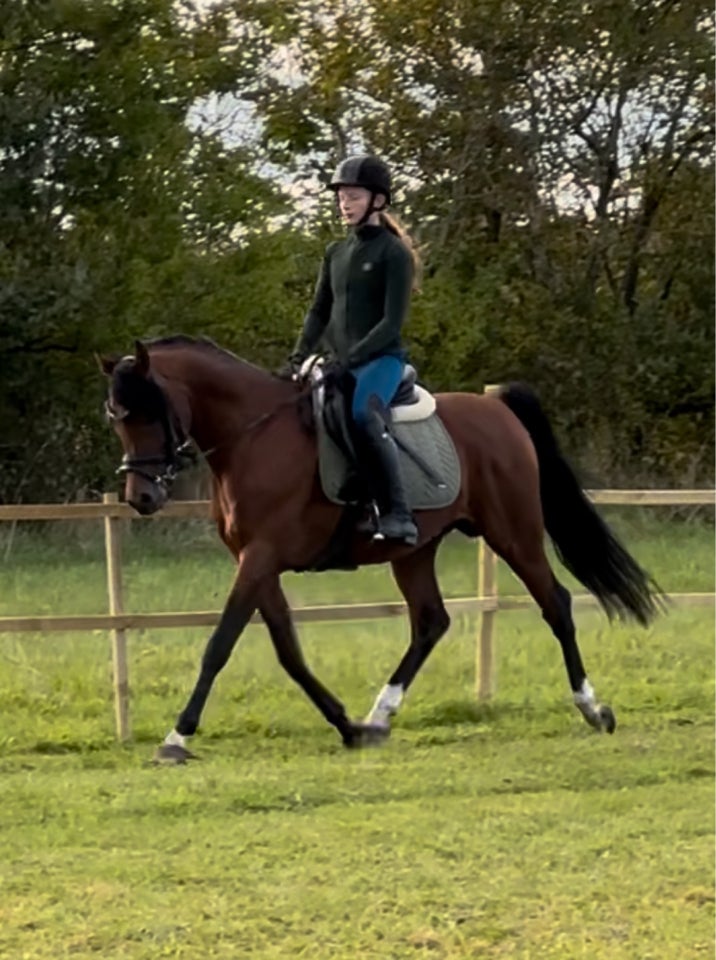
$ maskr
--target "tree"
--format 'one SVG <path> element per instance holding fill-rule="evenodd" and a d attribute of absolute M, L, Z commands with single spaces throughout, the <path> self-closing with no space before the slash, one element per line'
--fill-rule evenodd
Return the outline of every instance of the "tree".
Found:
<path fill-rule="evenodd" d="M 267 146 L 291 159 L 290 170 L 312 175 L 318 157 L 325 172 L 347 150 L 371 148 L 392 161 L 427 257 L 425 292 L 414 311 L 413 352 L 436 385 L 479 389 L 482 382 L 517 375 L 535 382 L 577 448 L 591 446 L 602 467 L 663 470 L 692 433 L 707 431 L 712 413 L 713 170 L 713 34 L 710 10 L 700 0 L 613 0 L 607 3 L 426 0 L 365 0 L 357 4 L 304 2 L 293 5 L 263 3 L 269 37 L 294 60 L 293 76 L 283 84 L 272 78 L 258 99 Z M 646 449 L 664 410 L 682 410 L 690 424 L 675 432 L 670 449 Z M 678 254 L 693 245 L 703 253 L 695 259 Z M 709 469 L 709 448 L 703 448 L 702 467 Z M 687 223 L 690 241 L 680 247 Z"/>
<path fill-rule="evenodd" d="M 408 332 L 411 352 L 428 384 L 441 389 L 481 389 L 484 383 L 519 377 L 534 383 L 574 451 L 614 483 L 621 472 L 679 479 L 711 469 L 713 442 L 713 32 L 710 11 L 701 0 L 402 0 L 294 0 L 218 0 L 210 5 L 164 0 L 65 0 L 19 3 L 0 0 L 0 497 L 65 497 L 107 484 L 115 451 L 98 413 L 102 396 L 91 353 L 129 346 L 134 335 L 205 332 L 257 362 L 276 364 L 294 339 L 323 246 L 333 230 L 329 206 L 305 202 L 346 152 L 372 148 L 394 164 L 401 208 L 412 224 L 426 261 L 425 279 Z"/>
<path fill-rule="evenodd" d="M 195 17 L 192 5 L 162 0 L 104 0 L 88 5 L 78 0 L 51 3 L 4 4 L 0 41 L 0 405 L 0 498 L 74 496 L 84 488 L 104 485 L 115 450 L 99 416 L 101 383 L 91 354 L 125 347 L 136 336 L 171 329 L 178 296 L 182 293 L 187 326 L 192 299 L 206 296 L 219 257 L 241 246 L 244 252 L 262 232 L 265 218 L 279 213 L 286 205 L 272 185 L 254 172 L 255 157 L 245 148 L 227 146 L 210 131 L 189 127 L 187 113 L 197 100 L 249 79 L 256 73 L 262 45 L 243 46 L 233 28 L 235 18 L 229 9 Z M 156 290 L 171 277 L 180 281 L 174 295 L 156 296 Z"/>

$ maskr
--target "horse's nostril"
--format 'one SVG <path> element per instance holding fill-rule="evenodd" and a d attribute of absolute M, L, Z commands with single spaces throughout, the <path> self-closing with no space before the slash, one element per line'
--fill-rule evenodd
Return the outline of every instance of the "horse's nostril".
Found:
<path fill-rule="evenodd" d="M 134 497 L 128 498 L 129 505 L 141 515 L 145 516 L 154 512 L 157 508 L 157 503 L 151 494 L 146 492 L 142 492 Z"/>

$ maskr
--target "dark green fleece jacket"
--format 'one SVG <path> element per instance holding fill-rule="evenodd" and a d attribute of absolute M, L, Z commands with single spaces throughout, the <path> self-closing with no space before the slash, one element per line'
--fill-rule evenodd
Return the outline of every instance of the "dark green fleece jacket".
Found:
<path fill-rule="evenodd" d="M 351 231 L 345 240 L 330 244 L 326 251 L 317 282 L 314 301 L 304 321 L 303 330 L 294 347 L 294 357 L 304 359 L 323 342 L 340 362 L 349 367 L 356 367 L 381 354 L 402 355 L 401 329 L 408 313 L 413 279 L 413 264 L 411 255 L 404 243 L 384 226 L 364 225 Z"/>

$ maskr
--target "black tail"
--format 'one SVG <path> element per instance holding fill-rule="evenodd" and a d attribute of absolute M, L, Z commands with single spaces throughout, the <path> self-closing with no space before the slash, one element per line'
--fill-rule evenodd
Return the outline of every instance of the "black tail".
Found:
<path fill-rule="evenodd" d="M 585 495 L 573 471 L 561 453 L 550 424 L 535 394 L 523 384 L 511 384 L 500 389 L 499 398 L 517 416 L 529 433 L 537 452 L 540 474 L 540 493 L 546 528 L 555 546 L 558 557 L 567 569 L 597 598 L 609 617 L 634 618 L 643 625 L 647 625 L 660 610 L 659 589 L 620 543 Z"/>

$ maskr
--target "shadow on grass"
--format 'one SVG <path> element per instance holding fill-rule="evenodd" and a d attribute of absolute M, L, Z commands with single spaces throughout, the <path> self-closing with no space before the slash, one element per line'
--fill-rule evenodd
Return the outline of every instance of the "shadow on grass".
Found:
<path fill-rule="evenodd" d="M 480 703 L 469 700 L 450 700 L 427 707 L 417 712 L 406 711 L 399 721 L 401 727 L 407 729 L 420 730 L 446 726 L 490 724 L 504 717 L 515 710 L 508 704 Z"/>
<path fill-rule="evenodd" d="M 115 741 L 108 738 L 104 739 L 61 739 L 56 741 L 46 740 L 37 740 L 34 744 L 21 748 L 17 747 L 19 752 L 35 753 L 41 755 L 59 755 L 93 753 L 107 750 L 115 746 Z"/>
<path fill-rule="evenodd" d="M 518 720 L 523 724 L 527 719 L 531 727 L 548 720 L 548 726 L 543 733 L 548 736 L 552 731 L 552 722 L 554 718 L 568 716 L 564 704 L 558 703 L 550 707 L 511 702 L 477 702 L 473 700 L 462 699 L 445 701 L 437 704 L 412 711 L 400 716 L 397 725 L 406 730 L 425 731 L 442 727 L 480 726 L 487 727 L 502 725 L 506 728 L 510 727 L 510 721 Z"/>

